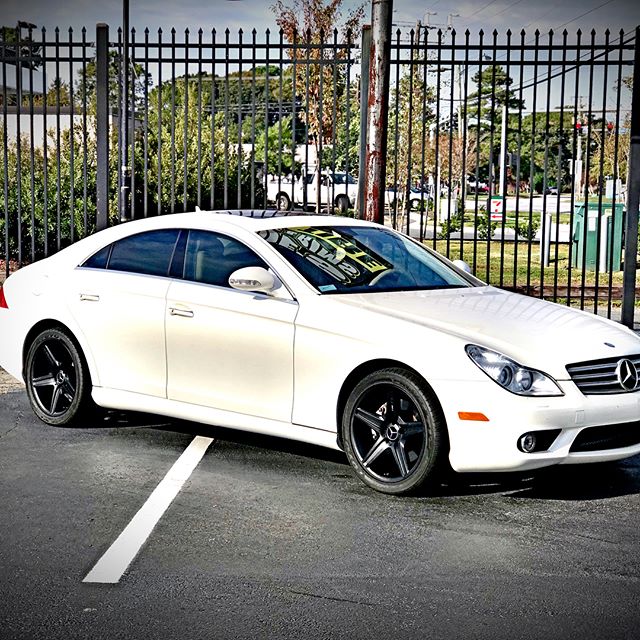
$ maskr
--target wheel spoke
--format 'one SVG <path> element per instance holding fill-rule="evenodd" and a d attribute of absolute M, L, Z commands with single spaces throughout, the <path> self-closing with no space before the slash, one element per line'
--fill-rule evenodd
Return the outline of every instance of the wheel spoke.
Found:
<path fill-rule="evenodd" d="M 404 478 L 408 476 L 409 472 L 408 465 L 404 448 L 403 444 L 401 442 L 397 442 L 392 448 L 392 453 L 399 470 L 401 477 Z"/>
<path fill-rule="evenodd" d="M 392 388 L 389 392 L 386 403 L 386 412 L 385 417 L 388 422 L 396 422 L 398 417 L 399 409 L 399 400 L 398 395 L 396 390 Z"/>
<path fill-rule="evenodd" d="M 50 412 L 52 415 L 55 414 L 60 397 L 62 394 L 61 386 L 55 385 L 53 393 L 51 403 L 51 407 Z"/>
<path fill-rule="evenodd" d="M 380 437 L 369 452 L 364 458 L 362 462 L 363 466 L 368 467 L 384 452 L 388 449 L 390 445 L 384 438 Z"/>
<path fill-rule="evenodd" d="M 58 369 L 62 366 L 60 364 L 53 354 L 49 346 L 45 344 L 43 348 L 43 350 L 49 362 L 54 368 Z"/>
<path fill-rule="evenodd" d="M 402 425 L 402 433 L 405 438 L 414 435 L 422 434 L 426 431 L 422 422 L 409 422 Z"/>
<path fill-rule="evenodd" d="M 375 431 L 378 435 L 382 435 L 382 430 L 385 422 L 384 419 L 377 415 L 367 411 L 361 408 L 356 408 L 355 416 L 365 423 L 368 426 Z"/>
<path fill-rule="evenodd" d="M 55 386 L 56 382 L 53 374 L 49 374 L 33 378 L 32 382 L 32 386 L 34 387 Z"/>
<path fill-rule="evenodd" d="M 63 390 L 63 393 L 65 397 L 69 402 L 73 402 L 75 395 L 75 387 L 71 383 L 68 378 L 64 380 L 61 386 Z"/>

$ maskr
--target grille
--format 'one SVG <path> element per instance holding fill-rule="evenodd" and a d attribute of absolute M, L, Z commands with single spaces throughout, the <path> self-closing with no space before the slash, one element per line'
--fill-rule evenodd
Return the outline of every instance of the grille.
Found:
<path fill-rule="evenodd" d="M 618 424 L 586 428 L 580 432 L 574 441 L 569 452 L 584 452 L 606 450 L 622 448 L 632 446 L 640 443 L 640 421 Z"/>
<path fill-rule="evenodd" d="M 619 383 L 616 373 L 616 369 L 620 360 L 624 358 L 631 360 L 634 364 L 639 375 L 640 373 L 640 354 L 627 356 L 610 358 L 572 364 L 565 366 L 571 378 L 583 394 L 588 395 L 594 395 L 624 393 L 627 392 Z"/>

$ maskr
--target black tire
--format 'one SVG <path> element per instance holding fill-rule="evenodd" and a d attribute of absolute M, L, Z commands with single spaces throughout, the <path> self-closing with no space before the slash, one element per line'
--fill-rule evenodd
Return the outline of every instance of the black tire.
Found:
<path fill-rule="evenodd" d="M 280 211 L 287 211 L 291 210 L 292 206 L 291 198 L 287 193 L 282 192 L 277 195 L 276 200 L 276 209 Z"/>
<path fill-rule="evenodd" d="M 351 465 L 360 479 L 371 488 L 383 493 L 396 495 L 416 493 L 426 488 L 427 483 L 435 485 L 438 472 L 446 466 L 444 459 L 447 454 L 446 426 L 438 406 L 420 378 L 411 372 L 398 368 L 390 368 L 371 373 L 358 383 L 349 396 L 342 418 L 342 430 L 344 450 Z"/>
<path fill-rule="evenodd" d="M 345 214 L 349 211 L 350 205 L 349 198 L 345 195 L 340 195 L 336 197 L 335 204 L 337 211 L 341 214 Z"/>
<path fill-rule="evenodd" d="M 63 329 L 51 328 L 40 333 L 31 344 L 26 355 L 24 374 L 28 399 L 35 414 L 44 423 L 55 426 L 73 425 L 95 407 L 90 396 L 92 385 L 84 357 L 74 340 Z"/>

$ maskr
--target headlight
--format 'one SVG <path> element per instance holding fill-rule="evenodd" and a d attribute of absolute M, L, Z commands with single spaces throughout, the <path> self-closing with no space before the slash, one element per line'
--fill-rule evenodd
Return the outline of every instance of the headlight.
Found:
<path fill-rule="evenodd" d="M 502 387 L 515 394 L 526 396 L 559 396 L 564 395 L 555 381 L 550 377 L 542 372 L 524 367 L 500 353 L 475 345 L 470 344 L 465 347 L 467 354 L 476 365 L 492 379 Z"/>

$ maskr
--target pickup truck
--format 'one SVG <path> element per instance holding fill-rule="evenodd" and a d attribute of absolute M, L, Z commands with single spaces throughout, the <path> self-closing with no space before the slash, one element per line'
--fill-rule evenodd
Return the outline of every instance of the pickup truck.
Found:
<path fill-rule="evenodd" d="M 294 205 L 301 206 L 305 203 L 305 188 L 306 190 L 306 202 L 309 207 L 315 207 L 318 200 L 317 173 L 313 172 L 300 179 L 287 179 L 275 177 L 267 181 L 267 200 L 275 203 L 277 210 L 290 210 Z M 356 178 L 350 174 L 340 172 L 322 171 L 320 178 L 320 205 L 324 207 L 337 210 L 341 213 L 345 213 L 349 208 L 354 208 L 357 195 L 358 187 Z"/>

